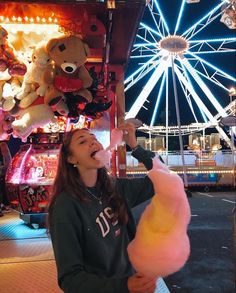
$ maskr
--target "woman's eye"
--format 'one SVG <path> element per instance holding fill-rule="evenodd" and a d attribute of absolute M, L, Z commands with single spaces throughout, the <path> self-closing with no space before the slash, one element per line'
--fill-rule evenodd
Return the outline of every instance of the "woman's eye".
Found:
<path fill-rule="evenodd" d="M 79 144 L 83 144 L 87 141 L 84 140 L 82 141 L 80 141 Z"/>

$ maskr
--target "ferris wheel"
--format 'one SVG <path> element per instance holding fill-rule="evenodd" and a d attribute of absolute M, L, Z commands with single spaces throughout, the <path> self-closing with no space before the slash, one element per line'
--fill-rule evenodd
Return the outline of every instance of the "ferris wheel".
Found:
<path fill-rule="evenodd" d="M 125 85 L 126 100 L 131 101 L 133 96 L 137 97 L 127 107 L 126 119 L 136 117 L 141 119 L 149 128 L 154 129 L 161 122 L 165 124 L 165 132 L 173 121 L 172 117 L 176 116 L 177 125 L 178 117 L 181 125 L 187 124 L 202 125 L 202 128 L 213 125 L 220 134 L 221 138 L 230 142 L 227 132 L 219 126 L 219 119 L 228 115 L 231 108 L 228 106 L 230 91 L 236 80 L 234 67 L 235 61 L 236 43 L 235 31 L 229 29 L 222 21 L 222 13 L 232 6 L 232 1 L 224 0 L 208 1 L 208 6 L 202 1 L 191 1 L 151 0 L 147 2 L 143 19 L 140 24 L 132 51 L 129 66 L 126 74 Z M 168 7 L 164 7 L 168 1 Z M 161 116 L 165 118 L 160 121 Z M 174 110 L 178 107 L 178 111 Z M 176 17 L 173 12 L 176 12 Z"/>

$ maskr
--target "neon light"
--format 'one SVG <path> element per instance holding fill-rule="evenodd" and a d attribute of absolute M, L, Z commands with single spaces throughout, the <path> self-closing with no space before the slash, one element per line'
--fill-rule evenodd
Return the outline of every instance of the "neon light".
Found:
<path fill-rule="evenodd" d="M 191 87 L 194 91 L 196 95 L 197 95 L 197 94 L 194 89 L 191 81 L 189 77 L 188 73 L 184 67 L 182 63 L 183 62 L 179 62 L 181 63 L 181 67 L 184 72 L 184 74 L 186 77 L 191 86 Z M 196 122 L 198 122 L 198 120 L 196 116 L 192 105 L 191 100 L 189 100 L 188 103 L 192 112 Z M 207 123 L 207 119 L 206 116 L 201 107 L 199 107 L 200 112 L 205 123 Z M 182 90 L 183 88 L 183 83 L 181 82 Z M 199 98 L 200 100 L 200 97 Z"/>
<path fill-rule="evenodd" d="M 186 0 L 182 0 L 182 1 L 180 9 L 178 16 L 178 17 L 175 28 L 174 32 L 174 36 L 178 30 L 180 23 L 183 13 Z"/>
<path fill-rule="evenodd" d="M 161 19 L 168 34 L 169 34 L 169 30 L 168 26 L 166 22 L 163 14 L 157 1 L 158 0 L 155 0 L 153 1 L 161 17 Z"/>
<path fill-rule="evenodd" d="M 234 37 L 231 37 L 227 38 L 223 38 L 211 39 L 195 40 L 197 39 L 193 40 L 191 40 L 187 41 L 191 44 L 192 43 L 207 43 L 214 42 L 212 43 L 222 42 L 227 43 L 225 42 L 229 43 L 227 42 L 232 42 L 236 41 L 236 38 Z"/>
<path fill-rule="evenodd" d="M 151 63 L 153 63 L 153 62 L 156 58 L 156 56 L 153 56 L 151 59 L 140 67 L 133 73 L 125 79 L 124 84 L 128 83 L 131 79 L 132 80 L 135 75 L 136 75 Z"/>
<path fill-rule="evenodd" d="M 160 62 L 160 63 L 154 72 L 138 97 L 135 102 L 132 106 L 128 113 L 126 114 L 125 119 L 131 118 L 135 118 L 141 108 L 145 102 L 150 93 L 159 79 L 163 73 L 163 72 L 165 69 L 164 62 Z"/>
<path fill-rule="evenodd" d="M 140 26 L 155 34 L 161 37 L 163 36 L 155 30 L 150 27 L 142 22 L 141 21 Z"/>
<path fill-rule="evenodd" d="M 166 77 L 165 73 L 162 78 L 161 84 L 159 90 L 158 95 L 155 106 L 154 110 L 150 124 L 150 126 L 153 126 L 156 119 L 157 111 L 160 103 L 161 97 L 163 90 L 166 79 L 165 77 Z"/>
<path fill-rule="evenodd" d="M 182 61 L 182 62 L 191 74 L 192 76 L 201 88 L 205 95 L 206 95 L 213 105 L 215 107 L 222 117 L 224 117 L 227 115 L 225 110 L 224 109 L 219 103 L 211 92 L 210 90 L 203 81 L 200 77 L 196 72 L 189 62 L 188 62 L 186 58 L 185 57 Z"/>
<path fill-rule="evenodd" d="M 132 86 L 135 84 L 141 79 L 145 76 L 158 65 L 160 61 L 157 62 L 153 64 L 149 67 L 145 70 L 147 71 L 143 71 L 142 74 L 139 75 L 134 79 L 125 87 L 125 91 L 126 91 Z"/>
<path fill-rule="evenodd" d="M 219 9 L 224 3 L 225 1 L 222 2 L 215 7 L 204 16 L 188 29 L 181 35 L 184 36 L 190 32 L 190 31 L 195 29 L 197 25 L 201 24 L 202 21 L 206 19 Z M 202 28 L 199 30 L 191 36 L 191 37 L 199 32 Z M 221 14 L 220 12 L 219 14 Z"/>
<path fill-rule="evenodd" d="M 183 76 L 177 67 L 176 65 L 175 67 L 175 71 L 179 79 L 182 81 L 186 88 L 188 88 L 188 89 L 198 105 L 198 107 L 201 107 L 204 112 L 213 125 L 215 125 L 216 128 L 221 135 L 225 140 L 228 143 L 230 143 L 230 140 L 221 127 L 218 126 L 218 122 L 217 121 L 210 112 L 202 101 L 196 93 L 192 86 Z"/>
<path fill-rule="evenodd" d="M 184 54 L 192 54 L 190 53 L 195 54 L 201 54 L 199 55 L 204 54 L 212 54 L 221 53 L 225 53 L 236 52 L 236 49 L 225 49 L 227 50 L 213 51 L 194 51 L 196 52 L 192 51 L 188 51 L 188 52 Z"/>
<path fill-rule="evenodd" d="M 189 51 L 188 52 L 189 54 L 194 57 L 198 60 L 207 65 L 218 72 L 219 72 L 225 77 L 231 80 L 236 82 L 236 79 L 232 76 L 226 73 L 217 67 L 215 66 L 203 59 Z"/>

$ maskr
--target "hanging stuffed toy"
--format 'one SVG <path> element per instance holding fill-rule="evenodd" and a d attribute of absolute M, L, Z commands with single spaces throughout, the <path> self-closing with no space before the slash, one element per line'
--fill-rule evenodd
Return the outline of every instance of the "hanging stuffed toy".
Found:
<path fill-rule="evenodd" d="M 73 35 L 65 36 L 67 35 L 52 39 L 47 44 L 46 48 L 50 57 L 54 63 L 54 68 L 48 74 L 46 79 L 51 80 L 51 85 L 45 97 L 45 103 L 53 107 L 53 110 L 60 113 L 61 106 L 62 102 L 66 104 L 68 111 L 67 116 L 74 118 L 79 117 L 86 104 L 92 101 L 92 94 L 88 89 L 92 83 L 92 79 L 90 76 L 88 71 L 84 65 L 87 60 L 87 57 L 89 53 L 89 48 L 80 37 L 74 36 Z M 59 109 L 57 109 L 57 105 L 59 105 Z M 61 115 L 65 115 L 64 111 Z"/>
<path fill-rule="evenodd" d="M 28 69 L 26 75 L 25 73 L 24 80 L 22 86 L 21 93 L 17 97 L 20 101 L 20 108 L 25 108 L 32 104 L 36 100 L 38 96 L 43 97 L 45 96 L 48 85 L 48 83 L 45 77 L 45 72 L 50 71 L 52 67 L 52 63 L 50 57 L 47 53 L 45 46 L 35 47 L 32 52 L 31 62 Z"/>
<path fill-rule="evenodd" d="M 96 66 L 92 66 L 89 70 L 89 73 L 93 80 L 92 84 L 89 88 L 90 92 L 91 92 L 93 97 L 93 101 L 89 103 L 87 103 L 83 111 L 82 110 L 82 115 L 86 116 L 87 118 L 94 119 L 98 119 L 102 116 L 104 111 L 106 111 L 111 107 L 112 103 L 112 101 L 108 99 L 107 91 L 104 85 L 104 77 L 103 72 L 96 72 L 95 67 Z"/>
<path fill-rule="evenodd" d="M 170 172 L 167 166 L 162 163 L 156 156 L 153 160 L 153 169 L 149 171 L 148 176 L 153 183 L 155 194 L 150 203 L 146 208 L 142 215 L 137 227 L 136 235 L 133 241 L 128 245 L 128 255 L 133 266 L 138 273 L 151 277 L 163 277 L 173 273 L 181 269 L 189 257 L 190 249 L 189 239 L 187 235 L 187 229 L 190 219 L 190 210 L 182 179 L 176 174 Z"/>
<path fill-rule="evenodd" d="M 26 65 L 19 61 L 14 50 L 10 45 L 7 40 L 8 36 L 8 32 L 0 25 L 0 105 L 4 111 L 9 111 L 10 113 L 14 112 L 13 108 L 17 105 L 16 97 L 20 91 L 23 80 L 23 77 L 27 70 Z"/>
<path fill-rule="evenodd" d="M 0 27 L 0 72 L 5 72 L 3 71 L 8 70 L 9 75 L 14 76 L 23 76 L 26 72 L 27 70 L 26 65 L 19 61 L 15 53 L 13 48 L 9 45 L 7 41 L 8 33 L 1 25 Z"/>

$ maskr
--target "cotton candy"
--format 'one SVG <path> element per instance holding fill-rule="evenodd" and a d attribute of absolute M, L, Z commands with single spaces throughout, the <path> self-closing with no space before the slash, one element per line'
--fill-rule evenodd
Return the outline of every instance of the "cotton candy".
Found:
<path fill-rule="evenodd" d="M 137 232 L 135 237 L 128 247 L 128 255 L 133 266 L 137 272 L 150 277 L 163 277 L 173 273 L 181 269 L 189 257 L 190 249 L 189 239 L 187 235 L 187 227 L 190 220 L 190 209 L 182 180 L 178 175 L 171 173 L 166 165 L 165 165 L 156 157 L 153 161 L 153 169 L 147 174 L 153 183 L 155 194 L 150 203 L 146 208 L 142 215 L 137 228 Z"/>
<path fill-rule="evenodd" d="M 96 153 L 95 155 L 95 159 L 101 162 L 101 164 L 107 168 L 110 166 L 110 163 L 112 152 L 116 147 L 116 146 L 121 144 L 123 139 L 123 131 L 116 128 L 114 128 L 111 132 L 111 139 L 110 144 L 105 150 L 101 150 Z"/>

